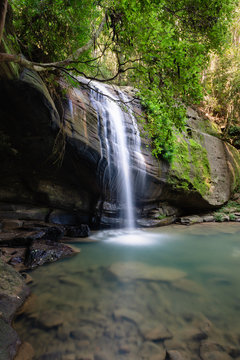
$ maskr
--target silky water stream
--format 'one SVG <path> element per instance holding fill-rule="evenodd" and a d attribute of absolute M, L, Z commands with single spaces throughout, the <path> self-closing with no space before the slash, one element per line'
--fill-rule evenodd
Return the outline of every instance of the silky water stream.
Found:
<path fill-rule="evenodd" d="M 207 360 L 239 359 L 240 355 L 240 225 L 236 223 L 228 224 L 203 224 L 186 227 L 176 225 L 153 230 L 141 231 L 105 231 L 93 234 L 92 238 L 99 242 L 77 245 L 82 251 L 72 258 L 39 268 L 31 273 L 33 280 L 31 287 L 32 293 L 22 314 L 15 320 L 15 327 L 23 341 L 29 342 L 35 348 L 35 359 L 43 360 L 119 360 L 163 359 L 192 360 L 198 359 Z"/>

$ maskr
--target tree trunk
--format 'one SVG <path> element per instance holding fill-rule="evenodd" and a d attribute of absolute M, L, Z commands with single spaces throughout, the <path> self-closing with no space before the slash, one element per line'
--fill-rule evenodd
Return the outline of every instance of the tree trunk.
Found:
<path fill-rule="evenodd" d="M 0 45 L 1 43 L 2 38 L 5 25 L 5 22 L 7 11 L 8 0 L 0 0 Z"/>

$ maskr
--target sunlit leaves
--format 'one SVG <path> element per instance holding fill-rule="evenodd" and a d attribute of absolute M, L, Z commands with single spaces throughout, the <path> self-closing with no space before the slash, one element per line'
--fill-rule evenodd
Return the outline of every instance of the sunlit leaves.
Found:
<path fill-rule="evenodd" d="M 221 50 L 227 40 L 228 26 L 232 16 L 232 12 L 239 0 L 97 0 L 11 0 L 15 10 L 15 24 L 25 54 L 36 60 L 60 60 L 66 57 L 76 49 L 87 43 L 104 13 L 108 16 L 107 25 L 101 38 L 101 49 L 109 41 L 107 55 L 104 61 L 88 63 L 88 75 L 106 74 L 106 63 L 115 62 L 113 69 L 117 68 L 119 64 L 114 59 L 118 59 L 119 63 L 127 63 L 132 65 L 125 81 L 138 88 L 148 113 L 147 128 L 152 139 L 153 151 L 156 156 L 163 155 L 169 160 L 173 151 L 173 140 L 175 132 L 183 127 L 185 119 L 185 110 L 182 104 L 186 104 L 199 101 L 202 97 L 202 91 L 200 77 L 208 61 L 208 55 L 211 50 Z M 86 58 L 94 53 L 89 53 L 82 55 Z M 123 65 L 120 70 L 126 70 Z"/>

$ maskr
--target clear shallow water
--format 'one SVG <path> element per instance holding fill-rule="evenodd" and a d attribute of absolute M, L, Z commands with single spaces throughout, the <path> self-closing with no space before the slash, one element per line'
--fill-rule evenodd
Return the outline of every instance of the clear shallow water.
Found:
<path fill-rule="evenodd" d="M 22 339 L 32 344 L 36 353 L 36 359 L 87 360 L 116 360 L 121 359 L 134 360 L 149 359 L 158 360 L 165 359 L 165 351 L 177 350 L 184 360 L 191 359 L 215 360 L 223 359 L 240 358 L 240 224 L 203 224 L 190 227 L 174 226 L 152 230 L 127 232 L 118 230 L 96 233 L 92 237 L 101 241 L 97 243 L 77 245 L 81 250 L 80 254 L 70 259 L 41 267 L 30 274 L 34 280 L 32 287 L 33 294 L 25 308 L 25 312 L 15 321 L 15 326 Z M 208 347 L 207 341 L 215 344 Z"/>

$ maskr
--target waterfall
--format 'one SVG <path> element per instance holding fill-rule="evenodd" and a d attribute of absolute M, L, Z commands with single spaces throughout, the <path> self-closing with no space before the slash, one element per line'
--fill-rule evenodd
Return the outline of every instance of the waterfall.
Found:
<path fill-rule="evenodd" d="M 101 161 L 108 161 L 102 181 L 103 185 L 108 187 L 112 193 L 116 193 L 118 205 L 123 209 L 124 226 L 129 229 L 133 229 L 135 224 L 134 215 L 134 204 L 132 182 L 133 176 L 130 170 L 130 164 L 137 160 L 137 164 L 145 173 L 145 164 L 144 159 L 141 153 L 141 142 L 137 124 L 132 110 L 128 105 L 129 101 L 128 96 L 118 89 L 118 96 L 109 86 L 94 82 L 91 82 L 91 94 L 90 98 L 98 116 L 98 132 L 101 145 Z M 131 129 L 132 134 L 129 134 L 129 126 Z"/>

